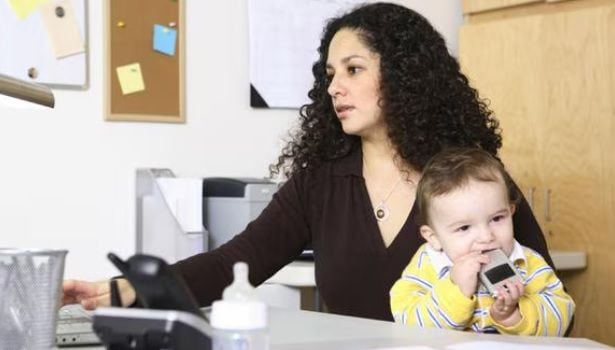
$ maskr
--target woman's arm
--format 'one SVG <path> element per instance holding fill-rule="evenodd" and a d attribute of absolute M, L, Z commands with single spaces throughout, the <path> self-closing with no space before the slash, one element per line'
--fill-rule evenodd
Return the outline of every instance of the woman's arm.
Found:
<path fill-rule="evenodd" d="M 308 223 L 308 196 L 306 188 L 307 176 L 294 176 L 274 196 L 272 200 L 256 220 L 250 223 L 244 231 L 222 246 L 210 252 L 202 253 L 181 261 L 171 266 L 173 270 L 182 276 L 200 305 L 208 305 L 221 297 L 223 289 L 232 282 L 232 265 L 239 260 L 249 264 L 249 277 L 252 284 L 259 285 L 299 255 L 307 244 L 312 240 Z M 63 284 L 63 292 L 62 305 L 79 303 L 88 310 L 110 305 L 110 296 L 109 281 L 90 282 L 86 281 L 67 280 Z M 135 291 L 126 279 L 118 278 L 120 297 L 124 306 L 133 305 L 136 301 Z"/>

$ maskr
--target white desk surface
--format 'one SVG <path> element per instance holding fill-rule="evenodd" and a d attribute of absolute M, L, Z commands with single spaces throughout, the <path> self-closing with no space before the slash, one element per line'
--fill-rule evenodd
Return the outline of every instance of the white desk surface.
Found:
<path fill-rule="evenodd" d="M 272 308 L 270 317 L 271 333 L 271 349 L 297 350 L 308 349 L 328 350 L 394 348 L 417 346 L 424 346 L 443 349 L 451 345 L 466 342 L 485 341 L 492 342 L 496 341 L 525 347 L 529 345 L 546 345 L 561 348 L 569 347 L 594 348 L 607 347 L 604 345 L 587 339 L 573 338 L 533 337 L 510 336 L 479 334 L 470 332 L 450 331 L 431 329 L 410 328 L 390 322 L 381 321 L 314 312 Z"/>
<path fill-rule="evenodd" d="M 292 287 L 316 287 L 314 272 L 314 263 L 310 261 L 296 261 L 283 268 L 270 278 L 266 283 L 271 283 L 280 284 Z M 552 250 L 550 253 L 555 265 L 556 269 L 560 271 L 567 270 L 576 270 L 586 268 L 586 256 L 585 252 L 577 251 L 566 251 Z"/>
<path fill-rule="evenodd" d="M 274 308 L 270 308 L 269 322 L 271 350 L 343 350 L 350 349 L 354 350 L 369 349 L 409 350 L 414 349 L 454 349 L 450 346 L 471 342 L 481 342 L 482 348 L 492 348 L 497 341 L 499 349 L 521 348 L 528 349 L 562 350 L 608 348 L 607 346 L 587 339 L 576 338 L 530 337 L 481 334 L 466 332 L 429 329 L 408 328 L 391 322 L 380 321 L 313 312 Z M 99 350 L 103 347 L 85 347 L 79 349 L 90 350 Z M 472 348 L 476 348 L 474 343 Z"/>

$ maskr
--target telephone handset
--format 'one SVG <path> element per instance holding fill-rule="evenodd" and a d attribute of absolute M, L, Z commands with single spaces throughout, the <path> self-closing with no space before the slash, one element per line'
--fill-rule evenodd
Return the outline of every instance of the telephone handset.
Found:
<path fill-rule="evenodd" d="M 154 256 L 137 254 L 125 261 L 110 252 L 108 257 L 135 289 L 138 301 L 143 308 L 128 308 L 116 307 L 100 308 L 95 311 L 93 319 L 93 328 L 102 342 L 108 349 L 117 350 L 133 349 L 142 350 L 190 350 L 194 349 L 211 350 L 213 331 L 181 276 L 175 273 L 164 260 Z"/>
<path fill-rule="evenodd" d="M 136 254 L 125 261 L 121 259 L 113 253 L 108 253 L 108 259 L 122 272 L 123 277 L 127 279 L 135 290 L 139 303 L 145 308 L 150 309 L 183 311 L 191 313 L 201 317 L 204 317 L 196 301 L 182 278 L 173 272 L 167 263 L 163 260 L 154 256 L 142 254 Z"/>

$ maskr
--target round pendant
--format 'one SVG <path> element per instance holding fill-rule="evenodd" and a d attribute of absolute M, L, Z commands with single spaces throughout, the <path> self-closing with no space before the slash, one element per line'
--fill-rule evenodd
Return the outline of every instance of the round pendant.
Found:
<path fill-rule="evenodd" d="M 389 215 L 389 210 L 385 203 L 381 203 L 374 209 L 374 213 L 377 220 L 379 221 L 383 221 L 387 219 Z"/>

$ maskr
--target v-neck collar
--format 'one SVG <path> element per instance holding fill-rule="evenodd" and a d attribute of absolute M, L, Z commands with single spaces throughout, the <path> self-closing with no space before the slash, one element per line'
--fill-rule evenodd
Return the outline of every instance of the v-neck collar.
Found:
<path fill-rule="evenodd" d="M 364 199 L 364 213 L 369 216 L 369 220 L 371 228 L 370 231 L 374 233 L 372 237 L 374 243 L 378 248 L 379 253 L 383 255 L 391 255 L 397 245 L 399 245 L 404 235 L 407 235 L 412 223 L 416 221 L 417 210 L 414 202 L 406 219 L 400 228 L 390 245 L 386 246 L 376 219 L 373 213 L 373 209 L 363 174 L 363 164 L 362 151 L 361 147 L 355 147 L 347 156 L 336 162 L 333 168 L 333 174 L 337 176 L 353 176 L 361 179 L 361 193 Z"/>

